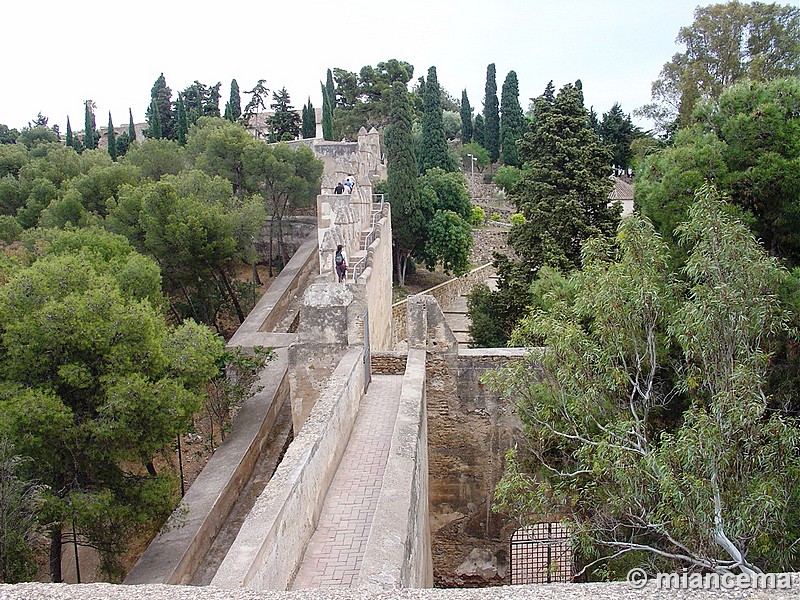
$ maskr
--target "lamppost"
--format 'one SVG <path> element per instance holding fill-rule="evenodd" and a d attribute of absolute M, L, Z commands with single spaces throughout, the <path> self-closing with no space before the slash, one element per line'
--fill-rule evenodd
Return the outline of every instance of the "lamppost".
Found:
<path fill-rule="evenodd" d="M 467 155 L 471 160 L 471 179 L 474 184 L 474 165 L 477 159 L 474 155 L 473 155 L 469 153 Z"/>

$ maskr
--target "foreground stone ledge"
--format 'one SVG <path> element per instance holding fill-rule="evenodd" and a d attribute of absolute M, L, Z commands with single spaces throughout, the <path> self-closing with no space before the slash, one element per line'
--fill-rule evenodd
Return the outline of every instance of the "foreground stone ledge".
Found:
<path fill-rule="evenodd" d="M 743 599 L 795 600 L 800 594 L 800 574 L 792 574 L 792 589 L 776 590 L 659 590 L 652 581 L 645 589 L 636 589 L 627 583 L 557 584 L 526 586 L 512 586 L 466 589 L 404 589 L 377 591 L 372 589 L 310 590 L 287 592 L 163 585 L 143 585 L 139 586 L 102 584 L 69 585 L 65 584 L 35 584 L 0 585 L 0 600 L 257 600 L 515 600 L 521 599 L 554 600 L 576 599 L 581 600 L 605 600 L 720 599 Z"/>

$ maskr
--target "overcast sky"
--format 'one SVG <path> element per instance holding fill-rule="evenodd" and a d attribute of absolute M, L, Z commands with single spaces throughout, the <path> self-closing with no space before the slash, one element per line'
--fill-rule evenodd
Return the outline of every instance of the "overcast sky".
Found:
<path fill-rule="evenodd" d="M 414 80 L 435 65 L 440 85 L 458 99 L 465 88 L 475 112 L 482 110 L 487 64 L 496 64 L 498 93 L 509 70 L 517 71 L 522 109 L 552 81 L 557 88 L 581 78 L 587 107 L 602 115 L 617 101 L 627 114 L 650 100 L 650 87 L 666 61 L 683 49 L 675 41 L 680 26 L 692 25 L 694 8 L 715 3 L 698 0 L 440 0 L 299 0 L 292 2 L 230 0 L 209 5 L 199 0 L 142 0 L 126 3 L 115 0 L 22 0 L 4 3 L 1 44 L 3 92 L 0 96 L 0 123 L 20 129 L 40 112 L 64 130 L 68 115 L 74 130 L 83 130 L 83 100 L 92 98 L 97 106 L 97 126 L 106 126 L 109 110 L 116 126 L 127 124 L 129 107 L 136 122 L 143 122 L 153 83 L 162 71 L 174 95 L 196 80 L 211 86 L 221 81 L 222 111 L 234 77 L 243 93 L 263 78 L 271 91 L 286 86 L 296 107 L 302 107 L 309 97 L 316 108 L 321 106 L 320 80 L 324 81 L 327 69 L 336 67 L 352 71 L 394 58 L 415 65 Z"/>

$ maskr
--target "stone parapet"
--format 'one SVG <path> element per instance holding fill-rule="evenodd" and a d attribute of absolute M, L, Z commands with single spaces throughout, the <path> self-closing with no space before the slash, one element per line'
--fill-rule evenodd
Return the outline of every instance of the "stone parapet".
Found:
<path fill-rule="evenodd" d="M 426 354 L 424 349 L 411 349 L 409 353 L 403 381 L 399 407 L 380 495 L 362 563 L 357 586 L 378 590 L 399 588 L 427 588 L 433 585 L 428 499 L 427 426 L 425 394 L 425 368 Z"/>
<path fill-rule="evenodd" d="M 278 468 L 250 512 L 210 585 L 219 588 L 245 588 L 265 590 L 286 590 L 299 567 L 307 543 L 315 529 L 327 491 L 349 439 L 357 414 L 364 387 L 363 348 L 354 346 L 346 351 L 300 431 L 288 449 Z"/>
<path fill-rule="evenodd" d="M 262 445 L 276 421 L 278 412 L 289 396 L 287 373 L 287 351 L 282 349 L 277 352 L 277 358 L 264 369 L 257 384 L 262 389 L 244 402 L 224 443 L 218 448 L 192 485 L 166 525 L 140 558 L 125 580 L 126 584 L 160 583 L 185 584 L 189 582 L 226 521 L 232 507 L 251 476 Z"/>
<path fill-rule="evenodd" d="M 286 309 L 297 294 L 301 293 L 317 270 L 316 232 L 308 237 L 261 298 L 231 339 L 228 346 L 250 348 L 254 346 L 274 346 L 283 340 L 273 337 L 269 338 L 263 334 L 272 333 L 276 326 L 285 315 Z"/>

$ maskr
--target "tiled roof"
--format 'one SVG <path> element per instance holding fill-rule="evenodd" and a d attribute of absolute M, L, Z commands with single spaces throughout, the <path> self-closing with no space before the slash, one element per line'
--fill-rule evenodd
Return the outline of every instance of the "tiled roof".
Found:
<path fill-rule="evenodd" d="M 633 200 L 633 188 L 632 184 L 621 179 L 621 178 L 612 176 L 611 179 L 615 181 L 615 185 L 609 196 L 609 200 L 615 201 L 616 200 L 622 201 L 627 200 Z"/>

